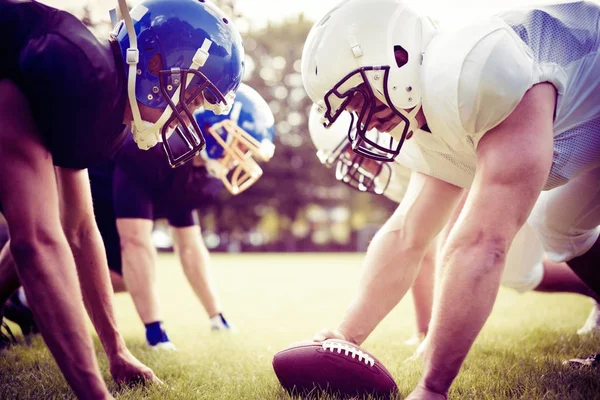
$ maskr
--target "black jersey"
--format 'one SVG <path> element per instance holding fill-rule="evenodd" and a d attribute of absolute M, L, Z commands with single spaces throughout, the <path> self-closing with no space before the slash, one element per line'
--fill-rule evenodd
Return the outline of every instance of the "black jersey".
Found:
<path fill-rule="evenodd" d="M 8 79 L 14 82 L 26 96 L 36 125 L 57 166 L 80 169 L 96 165 L 113 155 L 123 142 L 126 134 L 122 123 L 126 104 L 126 80 L 124 64 L 116 43 L 100 42 L 74 15 L 30 0 L 0 0 L 0 55 L 0 79 Z"/>

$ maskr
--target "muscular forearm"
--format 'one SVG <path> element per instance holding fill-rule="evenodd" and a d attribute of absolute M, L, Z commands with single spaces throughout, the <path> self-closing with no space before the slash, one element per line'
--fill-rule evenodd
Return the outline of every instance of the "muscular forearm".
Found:
<path fill-rule="evenodd" d="M 113 305 L 113 293 L 111 288 L 107 261 L 101 237 L 95 225 L 90 223 L 88 226 L 79 228 L 76 232 L 68 232 L 68 239 L 76 262 L 79 279 L 83 295 L 84 304 L 106 352 L 109 357 L 117 355 L 125 349 L 125 344 L 117 329 Z"/>
<path fill-rule="evenodd" d="M 38 327 L 65 377 L 79 398 L 109 398 L 97 364 L 91 339 L 85 325 L 84 309 L 80 300 L 81 292 L 77 284 L 74 261 L 67 244 L 64 240 L 58 243 L 48 243 L 33 247 L 25 248 L 18 245 L 12 247 L 14 259 L 18 266 L 19 277 L 24 287 Z"/>
<path fill-rule="evenodd" d="M 446 394 L 458 372 L 470 348 L 492 310 L 500 283 L 504 263 L 503 252 L 496 250 L 495 246 L 455 246 L 453 241 L 446 248 L 448 252 L 441 255 L 445 263 L 440 273 L 439 291 L 436 297 L 428 339 L 430 345 L 421 384 L 436 393 Z"/>
<path fill-rule="evenodd" d="M 364 264 L 365 268 L 358 292 L 338 329 L 342 332 L 347 339 L 358 344 L 362 343 L 388 313 L 394 308 L 407 292 L 415 278 L 418 270 L 418 266 L 423 256 L 426 245 L 420 246 L 412 245 L 403 238 L 400 231 L 383 229 L 375 237 L 368 250 Z"/>

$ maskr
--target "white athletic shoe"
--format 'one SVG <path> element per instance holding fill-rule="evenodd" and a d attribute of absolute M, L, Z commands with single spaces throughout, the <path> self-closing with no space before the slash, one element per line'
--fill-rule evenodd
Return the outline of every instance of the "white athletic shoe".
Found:
<path fill-rule="evenodd" d="M 171 342 L 169 341 L 165 341 L 167 342 L 160 342 L 155 345 L 151 345 L 150 343 L 146 342 L 149 347 L 156 351 L 160 351 L 171 352 L 177 351 L 177 349 L 175 345 Z"/>
<path fill-rule="evenodd" d="M 222 332 L 237 333 L 237 331 L 224 317 L 222 313 L 214 316 L 210 318 L 211 326 L 211 330 L 217 332 Z"/>
<path fill-rule="evenodd" d="M 592 309 L 585 323 L 576 333 L 580 335 L 583 335 L 600 332 L 600 304 L 594 302 Z"/>

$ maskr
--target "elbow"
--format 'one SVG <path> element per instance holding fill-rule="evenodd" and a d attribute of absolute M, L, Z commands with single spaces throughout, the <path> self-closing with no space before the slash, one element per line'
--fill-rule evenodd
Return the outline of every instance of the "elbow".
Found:
<path fill-rule="evenodd" d="M 453 239 L 451 243 L 448 243 L 443 261 L 444 264 L 456 264 L 464 265 L 469 268 L 475 280 L 479 281 L 490 274 L 501 275 L 510 245 L 510 239 L 502 235 L 496 234 L 487 234 L 481 231 L 468 237 L 458 238 Z"/>
<path fill-rule="evenodd" d="M 431 239 L 423 235 L 406 233 L 406 230 L 398 229 L 386 229 L 382 228 L 377 233 L 369 245 L 368 252 L 381 252 L 385 254 L 392 252 L 406 254 L 418 254 L 419 258 L 425 254 L 426 250 L 431 243 Z"/>
<path fill-rule="evenodd" d="M 75 250 L 81 249 L 84 244 L 90 241 L 88 240 L 95 235 L 100 235 L 94 216 L 91 214 L 84 214 L 79 216 L 71 216 L 68 218 L 63 219 L 62 224 L 66 238 L 71 248 Z"/>
<path fill-rule="evenodd" d="M 40 260 L 47 260 L 49 255 L 55 255 L 62 251 L 67 250 L 68 246 L 60 230 L 56 230 L 40 228 L 27 235 L 21 235 L 16 230 L 10 239 L 10 253 L 20 272 L 23 273 L 23 268 L 29 269 L 40 265 Z M 40 270 L 35 273 L 41 273 Z"/>
<path fill-rule="evenodd" d="M 79 226 L 76 230 L 65 232 L 66 237 L 70 247 L 73 251 L 86 250 L 85 248 L 90 242 L 91 238 L 96 235 L 100 236 L 98 229 L 95 225 L 91 226 Z"/>

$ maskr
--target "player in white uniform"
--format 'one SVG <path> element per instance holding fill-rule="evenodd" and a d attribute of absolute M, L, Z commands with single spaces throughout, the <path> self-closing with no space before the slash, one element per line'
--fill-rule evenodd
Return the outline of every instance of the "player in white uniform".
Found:
<path fill-rule="evenodd" d="M 350 139 L 356 152 L 378 160 L 392 160 L 402 151 L 412 154 L 414 174 L 400 207 L 370 244 L 362 285 L 338 330 L 330 333 L 360 344 L 405 294 L 416 274 L 421 256 L 448 220 L 455 221 L 442 248 L 439 293 L 435 301 L 423 376 L 410 398 L 445 398 L 470 348 L 493 307 L 510 243 L 531 213 L 531 221 L 551 261 L 566 262 L 595 293 L 600 295 L 600 272 L 594 265 L 600 257 L 600 184 L 600 60 L 599 5 L 587 2 L 570 3 L 517 11 L 481 20 L 458 30 L 439 31 L 429 19 L 416 14 L 400 0 L 344 0 L 313 26 L 304 47 L 301 72 L 306 91 L 320 109 L 324 123 L 333 124 L 344 109 L 358 115 L 358 133 Z M 382 146 L 369 133 L 373 129 L 391 134 L 396 139 Z M 536 211 L 531 212 L 542 190 L 559 189 L 543 195 Z M 464 207 L 455 207 L 464 199 Z"/>
<path fill-rule="evenodd" d="M 400 157 L 392 163 L 370 160 L 353 152 L 347 138 L 347 129 L 351 116 L 346 112 L 339 116 L 339 120 L 326 130 L 320 122 L 317 107 L 313 104 L 309 118 L 309 130 L 313 143 L 317 149 L 317 155 L 322 163 L 328 167 L 335 167 L 336 179 L 345 183 L 358 190 L 380 194 L 397 203 L 401 203 L 410 179 L 411 169 L 400 163 L 407 161 Z M 525 223 L 515 236 L 507 255 L 506 264 L 502 277 L 501 284 L 522 293 L 532 290 L 547 292 L 565 292 L 585 295 L 593 298 L 593 292 L 574 274 L 566 263 L 555 263 L 549 260 L 544 260 L 544 250 L 537 235 L 529 223 Z M 415 306 L 417 329 L 415 338 L 424 337 L 427 333 L 431 311 L 433 292 L 435 246 L 430 246 L 419 268 L 419 272 L 411 289 Z M 590 333 L 596 330 L 600 331 L 599 305 L 596 301 L 588 319 L 582 328 L 578 330 L 579 334 Z"/>

